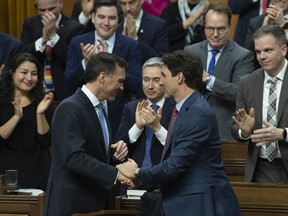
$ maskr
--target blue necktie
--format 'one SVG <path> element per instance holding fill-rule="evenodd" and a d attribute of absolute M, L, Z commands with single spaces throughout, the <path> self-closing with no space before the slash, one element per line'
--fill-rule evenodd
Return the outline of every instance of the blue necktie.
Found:
<path fill-rule="evenodd" d="M 105 123 L 106 119 L 105 121 L 105 116 L 103 107 L 103 103 L 100 102 L 96 107 L 97 107 L 98 111 L 98 115 L 101 126 L 104 139 L 105 144 L 105 148 L 107 154 L 108 153 L 109 141 L 107 128 Z"/>
<path fill-rule="evenodd" d="M 216 59 L 216 55 L 221 51 L 218 50 L 211 50 L 212 56 L 212 57 L 209 64 L 208 70 L 208 74 L 211 75 L 213 72 L 215 68 Z"/>
<path fill-rule="evenodd" d="M 146 126 L 146 139 L 145 152 L 144 159 L 142 163 L 142 167 L 148 167 L 152 166 L 152 163 L 150 153 L 151 146 L 153 135 L 153 131 L 150 127 Z M 151 106 L 154 111 L 157 112 L 157 111 L 159 107 L 158 105 L 154 104 L 151 105 Z"/>

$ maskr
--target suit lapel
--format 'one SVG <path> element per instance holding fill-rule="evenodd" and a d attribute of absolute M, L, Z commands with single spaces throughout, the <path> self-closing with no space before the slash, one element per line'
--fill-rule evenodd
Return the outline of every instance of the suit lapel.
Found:
<path fill-rule="evenodd" d="M 213 72 L 213 75 L 216 77 L 221 77 L 221 73 L 223 73 L 223 67 L 224 69 L 226 64 L 227 66 L 227 62 L 231 59 L 231 53 L 234 49 L 234 46 L 232 42 L 230 41 L 228 41 L 228 42 L 224 48 L 215 66 L 215 68 Z"/>
<path fill-rule="evenodd" d="M 279 105 L 277 113 L 278 118 L 277 121 L 279 124 L 282 115 L 286 106 L 287 106 L 288 96 L 288 94 L 286 86 L 288 86 L 288 68 L 287 66 L 285 73 L 282 85 L 280 96 Z"/>

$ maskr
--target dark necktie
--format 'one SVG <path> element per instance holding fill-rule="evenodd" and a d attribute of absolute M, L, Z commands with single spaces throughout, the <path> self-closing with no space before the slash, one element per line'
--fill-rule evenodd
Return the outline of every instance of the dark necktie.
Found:
<path fill-rule="evenodd" d="M 273 77 L 269 79 L 268 82 L 271 83 L 269 91 L 268 107 L 267 112 L 267 122 L 271 123 L 272 125 L 276 126 L 277 122 L 277 113 L 276 108 L 277 100 L 276 87 L 276 83 L 278 79 L 277 77 Z M 270 162 L 276 158 L 277 150 L 277 142 L 271 142 L 273 143 L 266 144 L 266 148 L 267 158 Z"/>
<path fill-rule="evenodd" d="M 144 159 L 142 163 L 142 167 L 148 167 L 152 166 L 152 164 L 150 152 L 152 142 L 153 134 L 154 133 L 152 129 L 150 127 L 146 126 L 146 139 L 145 152 Z M 151 106 L 154 111 L 157 112 L 157 111 L 159 107 L 158 105 L 154 104 L 151 105 Z"/>
<path fill-rule="evenodd" d="M 167 151 L 169 146 L 168 145 L 170 141 L 170 139 L 171 133 L 175 123 L 176 119 L 177 119 L 178 111 L 176 108 L 177 107 L 174 107 L 171 118 L 169 125 L 169 126 L 166 139 L 165 142 L 164 148 L 162 153 L 161 162 L 164 158 L 164 156 Z"/>
<path fill-rule="evenodd" d="M 208 70 L 208 74 L 211 75 L 212 75 L 213 72 L 215 68 L 216 60 L 216 55 L 221 51 L 217 50 L 211 50 L 212 56 L 212 57 L 209 64 Z"/>
<path fill-rule="evenodd" d="M 45 62 L 44 71 L 45 91 L 47 92 L 54 91 L 54 86 L 51 71 L 51 57 L 52 47 L 50 45 L 46 45 L 45 48 Z"/>
<path fill-rule="evenodd" d="M 109 142 L 109 138 L 107 137 L 109 137 L 107 129 L 105 122 L 106 122 L 105 117 L 103 106 L 103 102 L 102 104 L 101 102 L 96 106 L 98 110 L 98 115 L 101 126 L 104 139 L 105 145 L 105 149 L 107 154 L 108 152 Z"/>

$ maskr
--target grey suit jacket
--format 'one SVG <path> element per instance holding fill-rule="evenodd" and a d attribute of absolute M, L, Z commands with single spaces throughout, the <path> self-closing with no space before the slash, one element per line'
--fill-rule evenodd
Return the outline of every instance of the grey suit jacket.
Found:
<path fill-rule="evenodd" d="M 236 110 L 242 108 L 249 112 L 250 108 L 254 108 L 255 112 L 255 125 L 253 129 L 254 130 L 262 128 L 262 108 L 263 94 L 264 76 L 264 72 L 262 68 L 257 70 L 251 74 L 243 78 L 240 83 L 239 88 L 239 94 L 236 105 Z M 279 128 L 288 127 L 288 71 L 287 68 L 282 85 L 280 96 L 279 105 L 277 113 L 277 127 Z M 251 182 L 254 173 L 259 151 L 260 148 L 256 147 L 254 143 L 250 140 L 249 142 L 245 172 L 245 181 Z M 287 171 L 288 171 L 288 144 L 284 141 L 279 141 L 278 143 L 282 158 Z M 238 137 L 238 133 L 239 127 L 234 123 L 232 130 L 233 135 L 237 141 L 243 141 Z"/>
<path fill-rule="evenodd" d="M 250 73 L 254 70 L 253 63 L 254 58 L 252 52 L 240 46 L 234 41 L 228 41 L 226 45 L 221 53 L 220 57 L 217 62 L 213 74 L 216 78 L 214 86 L 211 93 L 208 97 L 208 101 L 211 106 L 216 114 L 219 128 L 220 136 L 221 140 L 226 139 L 230 140 L 233 139 L 231 134 L 232 120 L 232 116 L 235 110 L 235 106 L 238 90 L 238 85 L 241 77 Z M 203 64 L 204 69 L 206 70 L 208 51 L 208 44 L 207 40 L 185 47 L 185 50 L 193 52 L 199 56 Z"/>

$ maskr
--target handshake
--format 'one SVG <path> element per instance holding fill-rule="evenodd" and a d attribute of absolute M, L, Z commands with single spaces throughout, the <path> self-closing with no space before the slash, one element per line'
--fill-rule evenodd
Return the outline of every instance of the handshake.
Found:
<path fill-rule="evenodd" d="M 141 184 L 141 183 L 140 179 L 136 176 L 135 172 L 138 167 L 138 165 L 134 160 L 130 159 L 128 159 L 128 161 L 124 163 L 117 165 L 116 166 L 119 172 L 118 178 L 118 182 L 119 180 L 121 184 L 126 185 L 129 189 L 134 188 L 138 188 Z"/>

